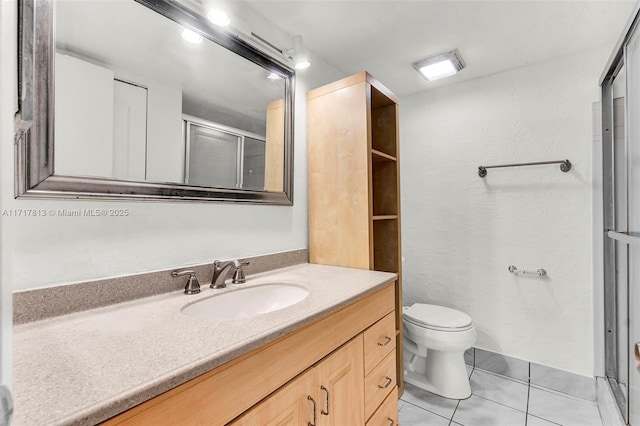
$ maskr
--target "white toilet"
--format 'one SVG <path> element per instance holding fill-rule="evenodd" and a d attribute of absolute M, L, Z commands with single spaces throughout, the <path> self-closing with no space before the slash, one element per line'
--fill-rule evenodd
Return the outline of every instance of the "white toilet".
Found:
<path fill-rule="evenodd" d="M 472 346 L 476 339 L 476 331 L 470 316 L 462 312 L 450 308 L 434 305 L 417 303 L 409 307 L 403 307 L 404 343 L 404 367 L 405 381 L 423 389 L 448 398 L 457 399 L 465 399 L 472 395 L 464 359 L 464 351 Z"/>

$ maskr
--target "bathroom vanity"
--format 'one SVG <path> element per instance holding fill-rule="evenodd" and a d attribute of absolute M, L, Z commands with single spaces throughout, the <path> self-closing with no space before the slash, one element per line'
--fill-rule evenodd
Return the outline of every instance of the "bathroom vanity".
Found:
<path fill-rule="evenodd" d="M 249 353 L 112 419 L 105 424 L 225 424 L 249 409 L 251 409 L 231 424 L 238 425 L 301 424 L 305 423 L 351 425 L 365 424 L 396 386 L 394 349 L 395 323 L 393 316 L 393 285 L 387 286 L 367 297 Z M 388 400 L 383 408 L 385 413 L 391 410 L 397 423 L 397 396 Z M 370 424 L 385 424 L 376 419 Z M 192 409 L 194 402 L 199 409 Z M 261 400 L 275 391 L 273 395 Z"/>
<path fill-rule="evenodd" d="M 303 264 L 250 276 L 244 287 L 273 283 L 294 283 L 310 291 L 304 300 L 284 309 L 251 317 L 212 321 L 192 318 L 180 312 L 185 305 L 208 298 L 217 292 L 208 288 L 198 295 L 188 296 L 176 292 L 17 326 L 15 330 L 15 424 L 128 424 L 273 424 L 286 420 L 293 424 L 338 424 L 387 425 L 397 421 L 397 394 L 395 366 L 395 274 L 321 265 Z"/>

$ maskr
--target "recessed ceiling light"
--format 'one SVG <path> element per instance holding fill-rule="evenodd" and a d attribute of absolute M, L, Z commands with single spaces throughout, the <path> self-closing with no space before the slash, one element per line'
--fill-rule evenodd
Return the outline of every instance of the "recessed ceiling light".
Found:
<path fill-rule="evenodd" d="M 216 25 L 221 26 L 228 26 L 230 23 L 230 18 L 228 14 L 224 11 L 219 9 L 212 9 L 208 12 L 207 16 L 210 21 Z"/>
<path fill-rule="evenodd" d="M 412 66 L 425 78 L 430 81 L 436 80 L 454 75 L 466 66 L 457 49 L 452 51 L 427 58 L 413 63 Z"/>
<path fill-rule="evenodd" d="M 203 37 L 199 34 L 193 31 L 188 29 L 184 29 L 181 34 L 182 38 L 187 41 L 194 44 L 198 44 L 202 43 L 203 39 Z"/>
<path fill-rule="evenodd" d="M 292 37 L 293 43 L 293 58 L 294 68 L 298 70 L 302 70 L 310 67 L 311 63 L 309 57 L 309 53 L 304 44 L 301 35 L 296 35 Z"/>
<path fill-rule="evenodd" d="M 304 59 L 305 60 L 299 60 L 294 64 L 294 68 L 298 70 L 302 70 L 310 67 L 311 63 L 308 60 Z"/>

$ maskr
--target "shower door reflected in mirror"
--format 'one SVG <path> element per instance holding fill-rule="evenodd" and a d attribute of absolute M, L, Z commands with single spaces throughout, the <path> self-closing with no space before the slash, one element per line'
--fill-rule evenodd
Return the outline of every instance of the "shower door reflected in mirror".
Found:
<path fill-rule="evenodd" d="M 251 134 L 212 123 L 199 122 L 191 117 L 184 120 L 184 125 L 187 151 L 185 169 L 185 183 L 192 185 L 244 189 L 263 190 L 265 179 L 265 139 L 258 135 Z"/>

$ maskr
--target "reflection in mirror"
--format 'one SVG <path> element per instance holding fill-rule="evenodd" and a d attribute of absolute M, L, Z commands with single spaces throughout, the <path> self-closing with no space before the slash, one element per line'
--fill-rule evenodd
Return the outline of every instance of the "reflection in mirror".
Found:
<path fill-rule="evenodd" d="M 265 137 L 202 121 L 189 116 L 185 116 L 185 129 L 187 150 L 185 172 L 185 182 L 191 185 L 197 185 L 260 190 L 265 189 Z"/>
<path fill-rule="evenodd" d="M 255 47 L 250 36 L 221 29 L 210 23 L 206 17 L 174 0 L 99 0 L 91 1 L 61 0 L 19 0 L 19 110 L 16 116 L 16 197 L 45 198 L 226 201 L 281 205 L 293 205 L 293 93 L 295 72 L 288 64 L 289 58 L 273 51 L 270 55 Z"/>
<path fill-rule="evenodd" d="M 63 0 L 55 3 L 56 35 L 55 72 L 55 175 L 96 177 L 139 181 L 176 183 L 219 188 L 282 191 L 283 168 L 284 114 L 268 106 L 282 104 L 285 94 L 285 80 L 244 58 L 209 40 L 196 37 L 193 43 L 180 36 L 186 28 L 134 1 L 85 1 Z"/>

